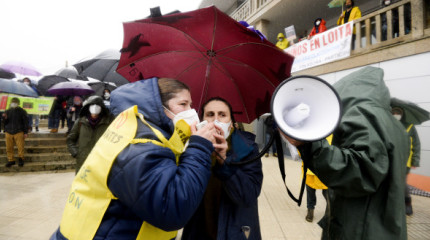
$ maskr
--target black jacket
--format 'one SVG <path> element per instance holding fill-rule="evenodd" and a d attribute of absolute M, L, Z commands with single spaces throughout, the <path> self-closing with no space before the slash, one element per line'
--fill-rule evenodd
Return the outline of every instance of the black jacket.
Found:
<path fill-rule="evenodd" d="M 9 133 L 10 134 L 15 134 L 20 132 L 24 132 L 24 134 L 28 134 L 28 119 L 27 112 L 23 109 L 21 107 L 17 107 L 15 108 L 10 108 L 5 112 L 6 114 L 4 125 L 5 132 Z"/>

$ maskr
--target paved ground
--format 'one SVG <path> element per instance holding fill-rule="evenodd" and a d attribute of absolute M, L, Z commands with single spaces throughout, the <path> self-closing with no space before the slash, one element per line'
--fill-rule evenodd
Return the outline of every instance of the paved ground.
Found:
<path fill-rule="evenodd" d="M 73 171 L 52 173 L 12 173 L 0 174 L 0 239 L 20 239 L 37 240 L 47 239 L 58 226 L 74 173 Z M 263 239 L 274 240 L 292 239 L 297 240 L 311 240 L 320 238 L 321 231 L 316 222 L 310 223 L 306 222 L 304 218 L 306 214 L 306 198 L 300 208 L 288 196 L 279 173 L 276 158 L 263 158 L 264 179 L 262 193 L 259 198 L 260 221 Z M 414 215 L 407 218 L 409 239 L 430 239 L 430 198 L 413 196 Z M 294 194 L 298 194 L 300 182 L 300 162 L 286 160 L 287 183 Z M 323 216 L 325 202 L 320 190 L 316 192 L 318 201 L 315 212 L 315 219 L 319 219 Z"/>

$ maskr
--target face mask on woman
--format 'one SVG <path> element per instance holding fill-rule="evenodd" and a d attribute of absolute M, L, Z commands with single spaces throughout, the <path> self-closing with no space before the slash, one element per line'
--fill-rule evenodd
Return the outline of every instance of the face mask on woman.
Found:
<path fill-rule="evenodd" d="M 101 110 L 101 107 L 99 105 L 93 104 L 91 106 L 90 104 L 89 111 L 90 113 L 94 115 L 96 115 L 100 114 Z"/>
<path fill-rule="evenodd" d="M 14 102 L 15 103 L 11 103 L 10 106 L 11 108 L 15 108 L 19 105 L 18 104 Z"/>
<path fill-rule="evenodd" d="M 110 97 L 110 93 L 107 92 L 105 93 L 104 94 L 105 99 L 108 99 Z"/>
<path fill-rule="evenodd" d="M 402 115 L 396 114 L 392 115 L 394 116 L 394 118 L 400 121 L 402 117 Z"/>
<path fill-rule="evenodd" d="M 229 137 L 230 133 L 230 129 L 229 129 L 231 125 L 231 121 L 227 123 L 221 122 L 217 120 L 216 121 L 215 119 L 214 124 L 218 126 L 223 130 L 224 134 L 224 138 L 227 139 Z"/>
<path fill-rule="evenodd" d="M 168 109 L 167 107 L 163 106 L 164 110 L 165 109 L 174 116 L 173 120 L 174 126 L 179 120 L 183 119 L 189 125 L 190 125 L 194 122 L 195 122 L 199 123 L 200 121 L 197 113 L 195 109 L 191 109 L 183 111 L 177 114 L 175 114 Z"/>

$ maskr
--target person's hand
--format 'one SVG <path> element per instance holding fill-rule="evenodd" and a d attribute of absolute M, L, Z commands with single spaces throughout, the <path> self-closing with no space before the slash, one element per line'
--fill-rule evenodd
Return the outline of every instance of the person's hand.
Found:
<path fill-rule="evenodd" d="M 345 16 L 345 12 L 342 12 L 341 16 L 340 14 L 340 18 L 344 18 Z"/>
<path fill-rule="evenodd" d="M 220 165 L 224 164 L 224 160 L 225 161 L 228 148 L 228 144 L 225 138 L 224 137 L 224 133 L 222 129 L 218 126 L 215 125 L 216 131 L 215 135 L 214 135 L 216 143 L 214 144 L 213 145 L 215 149 L 216 154 L 216 158 L 218 162 Z"/>
<path fill-rule="evenodd" d="M 195 122 L 190 126 L 191 130 L 191 135 L 196 135 L 204 138 L 212 142 L 213 144 L 216 143 L 214 135 L 216 132 L 215 124 L 213 123 L 209 123 L 207 124 L 203 127 L 198 130 L 197 130 L 196 126 L 197 122 Z"/>
<path fill-rule="evenodd" d="M 284 135 L 284 138 L 288 140 L 290 144 L 294 145 L 296 147 L 304 144 L 304 142 L 297 140 L 294 139 L 289 137 L 283 133 L 283 132 L 279 130 L 280 133 L 283 137 Z"/>
<path fill-rule="evenodd" d="M 71 110 L 73 112 L 77 109 L 74 107 L 72 107 Z"/>

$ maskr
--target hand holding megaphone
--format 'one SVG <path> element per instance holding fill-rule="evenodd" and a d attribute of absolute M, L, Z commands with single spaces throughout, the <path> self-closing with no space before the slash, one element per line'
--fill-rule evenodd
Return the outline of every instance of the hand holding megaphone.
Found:
<path fill-rule="evenodd" d="M 295 76 L 284 81 L 276 88 L 272 98 L 271 107 L 272 115 L 281 133 L 292 145 L 297 146 L 305 142 L 320 140 L 331 134 L 340 122 L 341 112 L 341 101 L 335 89 L 325 81 L 315 76 Z"/>

